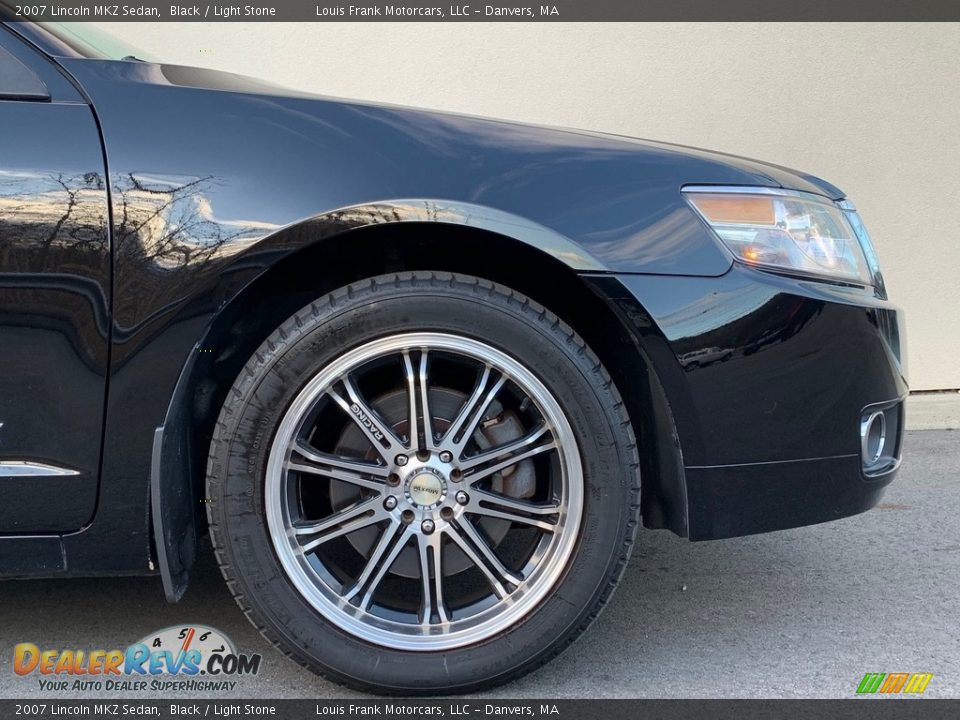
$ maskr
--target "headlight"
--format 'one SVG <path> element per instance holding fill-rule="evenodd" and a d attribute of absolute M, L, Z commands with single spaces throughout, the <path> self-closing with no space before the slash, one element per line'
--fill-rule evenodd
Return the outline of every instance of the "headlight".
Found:
<path fill-rule="evenodd" d="M 683 189 L 687 199 L 739 261 L 752 265 L 866 285 L 873 285 L 873 269 L 868 261 L 852 220 L 859 222 L 849 204 L 842 207 L 833 201 L 811 194 L 761 188 L 713 188 L 705 186 Z"/>

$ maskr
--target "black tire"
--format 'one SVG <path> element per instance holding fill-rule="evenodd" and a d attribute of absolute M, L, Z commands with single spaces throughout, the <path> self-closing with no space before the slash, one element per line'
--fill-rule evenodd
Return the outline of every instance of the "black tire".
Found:
<path fill-rule="evenodd" d="M 614 591 L 630 554 L 639 523 L 640 481 L 636 442 L 623 401 L 601 362 L 571 328 L 543 307 L 507 287 L 472 277 L 440 272 L 409 272 L 372 278 L 332 292 L 296 313 L 267 339 L 248 362 L 228 394 L 216 426 L 209 454 L 207 488 L 210 534 L 220 567 L 240 607 L 264 636 L 295 661 L 317 673 L 352 688 L 380 694 L 418 695 L 464 693 L 506 682 L 541 666 L 570 645 L 595 619 Z M 273 435 L 292 400 L 308 380 L 337 357 L 361 343 L 386 334 L 418 331 L 444 332 L 474 338 L 509 354 L 536 374 L 558 401 L 579 444 L 584 484 L 582 518 L 574 550 L 551 592 L 531 611 L 508 629 L 479 643 L 440 652 L 402 651 L 366 642 L 330 622 L 299 593 L 285 573 L 272 543 L 265 515 L 265 467 Z"/>

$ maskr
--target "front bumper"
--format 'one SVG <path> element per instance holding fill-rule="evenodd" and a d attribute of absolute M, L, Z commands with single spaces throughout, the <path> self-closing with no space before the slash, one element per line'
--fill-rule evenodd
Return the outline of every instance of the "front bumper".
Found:
<path fill-rule="evenodd" d="M 625 275 L 592 280 L 635 334 L 659 380 L 672 413 L 684 468 L 687 536 L 695 540 L 721 538 L 817 523 L 862 512 L 875 505 L 898 468 L 903 424 L 902 402 L 907 393 L 904 363 L 902 311 L 865 290 L 782 276 L 735 265 L 726 275 L 714 278 Z M 877 407 L 885 408 L 889 422 L 884 458 L 869 464 L 862 457 L 861 420 Z"/>

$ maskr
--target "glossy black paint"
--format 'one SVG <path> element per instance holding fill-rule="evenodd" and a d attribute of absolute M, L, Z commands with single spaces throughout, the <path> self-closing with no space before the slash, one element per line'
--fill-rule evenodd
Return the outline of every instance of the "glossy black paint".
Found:
<path fill-rule="evenodd" d="M 192 437 L 190 419 L 205 398 L 198 394 L 198 378 L 211 368 L 202 353 L 244 293 L 273 269 L 309 256 L 321 277 L 338 269 L 324 266 L 322 247 L 348 248 L 372 228 L 438 228 L 454 256 L 465 231 L 519 248 L 578 274 L 603 298 L 610 311 L 594 320 L 634 336 L 637 369 L 647 368 L 663 390 L 664 452 L 678 468 L 647 521 L 698 538 L 784 527 L 810 515 L 759 511 L 765 522 L 731 522 L 723 508 L 767 502 L 745 493 L 716 492 L 732 484 L 707 477 L 714 467 L 751 464 L 750 476 L 763 483 L 780 471 L 761 472 L 752 464 L 852 455 L 853 414 L 869 403 L 898 398 L 906 391 L 899 367 L 898 314 L 868 289 L 848 289 L 765 274 L 737 266 L 684 201 L 679 189 L 686 184 L 756 185 L 797 189 L 841 198 L 841 191 L 819 179 L 763 163 L 692 149 L 610 136 L 308 96 L 225 73 L 153 64 L 79 58 L 31 26 L 17 26 L 64 68 L 47 82 L 55 99 L 64 86 L 83 90 L 71 107 L 97 119 L 102 135 L 70 129 L 71 143 L 92 159 L 106 153 L 112 225 L 112 311 L 97 337 L 111 339 L 98 367 L 110 386 L 90 414 L 105 406 L 99 500 L 93 520 L 81 530 L 48 538 L 62 546 L 65 563 L 54 569 L 45 555 L 32 572 L 147 572 L 151 558 L 151 496 L 169 594 L 182 587 L 194 551 L 204 437 Z M 34 138 L 21 149 L 42 169 L 64 162 L 61 149 Z M 0 538 L 0 573 L 29 574 L 31 568 L 6 560 L 26 548 L 26 538 Z M 19 402 L 32 403 L 41 417 L 55 411 L 54 402 L 23 396 Z M 19 120 L 9 101 L 0 100 L 4 128 Z M 856 495 L 864 508 L 875 500 L 877 481 Z M 400 247 L 382 266 L 394 268 L 406 249 Z M 31 66 L 49 66 L 49 58 L 34 51 Z M 62 381 L 80 388 L 79 371 L 70 371 Z M 82 350 L 60 364 L 83 364 Z M 717 522 L 709 523 L 711 503 L 718 508 Z M 104 274 L 95 277 L 108 300 Z M 101 428 L 92 415 L 85 427 Z"/>
<path fill-rule="evenodd" d="M 670 398 L 686 467 L 786 461 L 858 454 L 860 412 L 868 404 L 901 398 L 907 391 L 902 362 L 900 316 L 895 306 L 864 291 L 825 283 L 794 279 L 737 265 L 721 278 L 628 276 L 604 277 L 595 281 L 642 337 Z"/>
<path fill-rule="evenodd" d="M 0 508 L 0 533 L 23 533 L 77 530 L 92 519 L 96 507 L 101 435 L 109 358 L 110 292 L 110 254 L 106 181 L 99 134 L 92 112 L 86 104 L 69 100 L 36 102 L 8 99 L 0 102 L 3 131 L 0 135 L 0 364 L 0 461 L 26 459 L 75 470 L 79 475 L 3 478 Z"/>
<path fill-rule="evenodd" d="M 737 265 L 721 278 L 691 278 L 639 276 L 597 276 L 589 279 L 638 337 L 665 390 L 682 453 L 687 501 L 687 535 L 692 539 L 710 539 L 810 524 L 861 512 L 875 504 L 894 472 L 868 478 L 861 472 L 859 422 L 866 405 L 903 399 L 907 393 L 902 344 L 902 316 L 894 305 L 864 290 L 795 279 Z M 902 433 L 902 423 L 892 433 Z"/>

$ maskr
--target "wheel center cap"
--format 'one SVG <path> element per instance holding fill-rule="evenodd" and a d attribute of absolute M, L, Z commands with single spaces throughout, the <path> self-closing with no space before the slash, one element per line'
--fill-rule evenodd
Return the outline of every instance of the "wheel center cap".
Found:
<path fill-rule="evenodd" d="M 424 468 L 417 472 L 408 482 L 406 488 L 406 495 L 411 502 L 421 507 L 432 507 L 442 502 L 445 496 L 445 482 L 439 474 L 431 469 Z"/>

